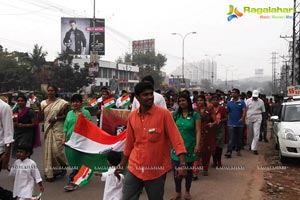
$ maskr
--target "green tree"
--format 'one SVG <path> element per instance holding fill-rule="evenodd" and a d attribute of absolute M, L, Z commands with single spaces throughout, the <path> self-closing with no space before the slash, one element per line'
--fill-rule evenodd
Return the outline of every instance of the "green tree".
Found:
<path fill-rule="evenodd" d="M 155 52 L 145 52 L 147 53 L 142 53 L 136 54 L 132 56 L 132 63 L 136 64 L 139 68 L 139 72 L 138 74 L 140 78 L 141 78 L 147 75 L 151 75 L 154 78 L 155 82 L 155 88 L 161 87 L 160 86 L 162 82 L 161 70 L 163 66 L 165 66 L 167 59 L 164 55 L 160 54 L 157 54 L 156 56 Z M 128 61 L 130 57 L 128 53 L 127 57 Z"/>
<path fill-rule="evenodd" d="M 126 53 L 125 52 L 124 61 L 126 63 L 131 63 L 132 62 L 131 55 L 132 54 Z"/>
<path fill-rule="evenodd" d="M 31 67 L 30 69 L 32 74 L 33 72 L 35 79 L 35 81 L 37 82 L 38 88 L 42 82 L 41 79 L 41 69 L 46 62 L 46 57 L 48 53 L 43 51 L 43 47 L 38 45 L 39 44 L 35 44 L 33 49 L 32 53 L 29 54 L 29 56 L 31 63 Z"/>
<path fill-rule="evenodd" d="M 52 72 L 51 82 L 52 84 L 57 86 L 63 92 L 76 92 L 82 88 L 84 86 L 88 86 L 92 81 L 93 80 L 89 78 L 88 73 L 89 67 L 88 63 L 85 63 L 83 68 L 82 68 L 77 64 L 75 64 L 73 68 L 72 63 L 72 57 L 67 55 L 68 54 L 61 54 L 56 60 L 54 65 L 51 70 Z"/>
<path fill-rule="evenodd" d="M 36 71 L 39 72 L 41 71 L 41 68 L 46 62 L 45 56 L 46 57 L 48 53 L 43 51 L 43 47 L 38 45 L 39 44 L 35 44 L 33 50 L 33 52 L 29 54 L 30 59 L 31 59 L 33 71 L 36 72 Z"/>
<path fill-rule="evenodd" d="M 1 53 L 0 51 L 0 81 L 1 89 L 0 87 L 1 92 L 11 91 L 23 89 L 21 90 L 32 90 L 36 89 L 36 83 L 33 78 L 33 76 L 30 72 L 29 70 L 30 66 L 30 62 L 29 57 L 27 53 L 19 52 L 15 51 L 11 53 L 2 51 Z"/>

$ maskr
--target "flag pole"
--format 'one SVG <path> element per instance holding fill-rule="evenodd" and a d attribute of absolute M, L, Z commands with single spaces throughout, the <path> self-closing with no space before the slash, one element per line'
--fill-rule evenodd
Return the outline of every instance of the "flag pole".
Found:
<path fill-rule="evenodd" d="M 104 111 L 103 107 L 105 106 L 101 106 L 101 112 L 100 117 L 99 128 L 102 129 L 103 117 L 103 109 Z"/>

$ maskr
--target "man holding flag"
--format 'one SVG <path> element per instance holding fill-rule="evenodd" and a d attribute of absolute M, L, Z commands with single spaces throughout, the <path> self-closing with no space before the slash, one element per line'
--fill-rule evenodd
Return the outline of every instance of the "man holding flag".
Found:
<path fill-rule="evenodd" d="M 180 164 L 176 173 L 178 178 L 186 177 L 185 162 L 186 151 L 183 140 L 169 111 L 154 104 L 153 84 L 145 82 L 140 82 L 135 87 L 135 98 L 139 101 L 140 107 L 132 112 L 129 117 L 127 125 L 127 133 L 123 159 L 115 172 L 116 173 L 121 173 L 128 162 L 128 171 L 126 175 L 123 190 L 123 200 L 134 200 L 139 198 L 140 192 L 145 185 L 147 193 L 148 199 L 163 200 L 164 190 L 164 186 L 167 172 L 171 170 L 170 148 L 172 144 L 180 160 Z"/>

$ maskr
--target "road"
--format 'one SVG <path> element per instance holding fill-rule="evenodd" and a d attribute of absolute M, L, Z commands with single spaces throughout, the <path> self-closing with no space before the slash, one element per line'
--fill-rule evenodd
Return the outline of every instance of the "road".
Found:
<path fill-rule="evenodd" d="M 263 199 L 263 193 L 260 191 L 263 185 L 263 171 L 258 167 L 265 164 L 263 152 L 262 150 L 259 155 L 254 155 L 248 150 L 243 150 L 241 157 L 236 156 L 234 152 L 231 159 L 227 159 L 223 157 L 223 169 L 217 169 L 209 168 L 209 176 L 199 176 L 198 181 L 193 181 L 191 191 L 192 198 L 196 200 L 205 200 L 209 199 L 216 200 L 256 200 Z M 87 185 L 72 192 L 65 192 L 63 188 L 67 181 L 67 177 L 56 179 L 55 182 L 50 183 L 48 182 L 44 182 L 45 191 L 43 194 L 43 200 L 50 200 L 54 199 L 59 200 L 63 200 L 102 199 L 103 195 L 104 184 L 98 177 L 94 177 L 92 181 Z M 165 188 L 165 194 L 164 199 L 169 199 L 174 195 L 175 191 L 174 181 L 171 173 L 168 173 Z M 0 174 L 0 185 L 5 188 L 12 190 L 13 186 L 13 177 L 9 177 L 7 171 L 2 171 Z M 42 174 L 43 160 L 43 147 L 34 149 L 34 153 L 31 158 L 36 161 Z M 141 196 L 140 200 L 147 199 L 145 190 Z M 259 149 L 263 149 L 265 144 L 266 143 L 259 143 Z M 11 163 L 14 161 L 12 158 Z"/>

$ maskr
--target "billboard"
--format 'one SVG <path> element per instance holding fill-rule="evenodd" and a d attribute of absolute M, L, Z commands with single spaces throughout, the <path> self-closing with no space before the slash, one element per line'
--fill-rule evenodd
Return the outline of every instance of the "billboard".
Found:
<path fill-rule="evenodd" d="M 153 39 L 150 39 L 146 40 L 140 40 L 132 41 L 132 53 L 133 55 L 139 53 L 153 52 L 155 52 L 155 40 Z"/>
<path fill-rule="evenodd" d="M 67 53 L 73 55 L 89 55 L 91 50 L 93 52 L 93 35 L 94 29 L 93 22 L 93 18 L 67 18 L 63 17 L 61 20 L 61 53 Z M 95 19 L 95 48 L 94 50 L 98 52 L 98 55 L 105 55 L 105 23 L 104 19 Z"/>
<path fill-rule="evenodd" d="M 287 92 L 288 92 L 287 96 L 295 96 L 300 95 L 300 85 L 296 85 L 294 86 L 288 86 L 287 88 Z"/>

